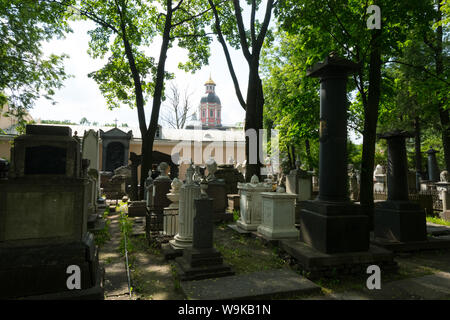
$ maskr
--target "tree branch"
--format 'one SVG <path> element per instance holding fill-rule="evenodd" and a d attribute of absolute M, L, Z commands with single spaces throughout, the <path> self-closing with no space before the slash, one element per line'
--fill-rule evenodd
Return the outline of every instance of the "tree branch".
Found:
<path fill-rule="evenodd" d="M 247 40 L 245 29 L 243 22 L 239 0 L 233 0 L 238 29 L 241 46 L 244 56 L 249 63 L 251 59 L 251 56 L 248 45 Z"/>
<path fill-rule="evenodd" d="M 238 100 L 244 110 L 246 110 L 246 105 L 245 101 L 242 96 L 235 72 L 233 66 L 229 52 L 221 30 L 220 19 L 216 8 L 212 0 L 208 0 L 209 3 L 213 11 L 215 18 L 215 26 L 219 42 L 220 42 L 223 48 L 227 63 L 230 74 L 232 78 Z"/>

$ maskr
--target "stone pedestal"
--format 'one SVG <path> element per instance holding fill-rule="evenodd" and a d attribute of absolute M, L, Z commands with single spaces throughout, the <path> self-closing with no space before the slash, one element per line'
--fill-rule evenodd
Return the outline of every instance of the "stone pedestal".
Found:
<path fill-rule="evenodd" d="M 436 183 L 437 189 L 440 193 L 440 198 L 442 202 L 442 211 L 439 216 L 441 217 L 439 218 L 449 221 L 450 219 L 450 182 L 438 182 Z"/>
<path fill-rule="evenodd" d="M 379 136 L 386 139 L 388 144 L 388 171 L 387 175 L 388 195 L 387 201 L 376 203 L 374 213 L 374 234 L 376 238 L 392 241 L 402 242 L 421 241 L 426 240 L 426 224 L 425 211 L 417 204 L 410 202 L 408 198 L 407 163 L 405 143 L 405 137 L 412 136 L 408 133 L 395 131 Z"/>
<path fill-rule="evenodd" d="M 276 192 L 267 192 L 261 193 L 263 210 L 261 223 L 257 228 L 258 233 L 259 233 L 269 240 L 274 240 L 290 238 L 298 239 L 299 235 L 299 231 L 295 227 L 295 203 L 297 195 L 293 194 Z"/>
<path fill-rule="evenodd" d="M 213 199 L 209 198 L 204 193 L 205 197 L 194 199 L 195 207 L 195 211 L 193 235 L 193 243 L 192 248 L 186 248 L 183 252 L 183 256 L 176 258 L 178 269 L 178 275 L 181 280 L 196 280 L 210 278 L 216 278 L 235 274 L 230 267 L 224 264 L 221 254 L 213 246 L 213 221 L 212 217 L 213 207 Z"/>
<path fill-rule="evenodd" d="M 238 188 L 240 192 L 240 217 L 236 224 L 237 227 L 247 231 L 255 231 L 261 222 L 262 210 L 262 199 L 261 192 L 269 192 L 272 190 L 272 186 L 264 183 L 259 183 L 259 182 L 256 176 L 251 178 L 253 181 L 249 183 L 239 183 Z"/>
<path fill-rule="evenodd" d="M 346 87 L 348 75 L 357 69 L 357 65 L 344 59 L 331 55 L 322 63 L 318 63 L 308 72 L 308 76 L 320 78 L 321 95 L 320 100 L 320 116 L 319 183 L 319 194 L 317 199 L 312 201 L 305 201 L 304 206 L 300 214 L 300 239 L 318 251 L 329 254 L 363 251 L 367 251 L 369 247 L 369 238 L 368 217 L 361 213 L 360 206 L 350 202 L 348 195 L 347 127 L 347 98 Z"/>
<path fill-rule="evenodd" d="M 103 299 L 102 271 L 98 263 L 98 252 L 93 239 L 93 235 L 87 232 L 88 212 L 88 205 L 91 195 L 85 170 L 81 170 L 81 153 L 79 141 L 72 137 L 70 127 L 28 125 L 25 134 L 14 139 L 14 155 L 10 174 L 8 180 L 0 180 L 0 267 L 0 299 L 24 297 L 33 297 L 45 299 L 46 295 L 58 294 L 62 297 L 81 299 L 86 296 L 92 299 Z M 79 266 L 81 273 L 81 290 L 71 290 L 67 286 L 68 273 L 67 268 L 71 265 Z"/>
<path fill-rule="evenodd" d="M 180 188 L 183 184 L 178 178 L 174 178 L 172 182 L 171 187 L 170 193 L 167 194 L 168 199 L 171 201 L 170 207 L 164 208 L 163 229 L 163 234 L 169 236 L 173 236 L 177 234 L 178 230 L 178 218 L 179 208 Z"/>

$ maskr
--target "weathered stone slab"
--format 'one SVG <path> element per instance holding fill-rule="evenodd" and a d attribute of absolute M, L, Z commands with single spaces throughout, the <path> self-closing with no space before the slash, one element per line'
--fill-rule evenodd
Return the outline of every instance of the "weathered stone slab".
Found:
<path fill-rule="evenodd" d="M 278 269 L 247 274 L 218 278 L 195 281 L 187 281 L 181 283 L 181 287 L 186 297 L 193 300 L 219 300 L 242 299 L 256 299 L 285 296 L 297 294 L 307 294 L 320 292 L 320 287 L 315 284 L 311 281 L 290 270 Z"/>
<path fill-rule="evenodd" d="M 371 241 L 374 245 L 381 247 L 394 252 L 405 252 L 422 251 L 431 250 L 446 249 L 450 249 L 450 239 L 446 238 L 446 236 L 441 236 L 439 237 L 427 237 L 427 240 L 421 241 L 399 242 L 395 241 L 391 241 L 379 239 L 375 239 Z"/>
<path fill-rule="evenodd" d="M 395 263 L 393 253 L 383 248 L 372 245 L 371 244 L 368 251 L 346 253 L 328 254 L 321 252 L 303 242 L 296 240 L 282 240 L 279 242 L 282 249 L 297 260 L 298 264 L 305 270 L 314 272 L 317 271 L 325 271 L 335 269 L 341 269 L 348 268 L 344 272 L 352 273 L 352 270 L 356 271 L 367 265 L 375 264 L 380 265 L 385 264 L 385 265 L 394 267 Z"/>

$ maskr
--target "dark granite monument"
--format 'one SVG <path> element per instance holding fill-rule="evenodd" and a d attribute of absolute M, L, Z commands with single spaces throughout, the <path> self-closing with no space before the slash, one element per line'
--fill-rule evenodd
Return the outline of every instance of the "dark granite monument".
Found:
<path fill-rule="evenodd" d="M 87 232 L 88 204 L 90 196 L 86 174 L 88 162 L 82 162 L 79 140 L 74 138 L 69 127 L 32 125 L 27 125 L 25 135 L 15 137 L 12 161 L 8 179 L 0 180 L 0 299 L 16 298 L 37 299 L 103 299 L 102 272 L 98 264 L 98 250 L 94 242 L 93 235 Z M 67 284 L 70 266 L 79 266 L 81 289 L 70 289 Z"/>
<path fill-rule="evenodd" d="M 440 151 L 434 150 L 431 146 L 430 149 L 426 152 L 428 156 L 427 160 L 428 176 L 429 181 L 434 182 L 438 182 L 440 179 L 440 173 L 439 168 L 437 163 L 436 154 Z"/>
<path fill-rule="evenodd" d="M 320 115 L 319 194 L 317 200 L 305 201 L 300 214 L 300 239 L 320 252 L 329 253 L 339 253 L 367 251 L 369 247 L 368 217 L 361 212 L 360 206 L 350 202 L 348 194 L 347 155 L 347 90 L 346 86 L 348 75 L 356 70 L 358 66 L 354 63 L 330 54 L 323 63 L 318 63 L 308 72 L 308 76 L 320 78 Z"/>
<path fill-rule="evenodd" d="M 198 199 L 194 199 L 195 212 L 193 228 L 193 239 L 192 248 L 185 248 L 183 252 L 183 256 L 175 259 L 177 263 L 178 273 L 180 280 L 195 280 L 211 278 L 216 278 L 235 274 L 230 267 L 224 264 L 221 254 L 213 246 L 213 199 L 208 197 L 206 190 L 208 187 L 206 180 L 202 180 L 200 187 L 202 193 Z"/>
<path fill-rule="evenodd" d="M 218 169 L 215 173 L 215 177 L 219 179 L 223 179 L 225 182 L 225 191 L 227 195 L 230 194 L 237 194 L 238 192 L 237 186 L 238 182 L 242 182 L 241 183 L 245 182 L 244 176 L 231 164 L 221 164 L 223 165 L 218 165 Z"/>
<path fill-rule="evenodd" d="M 387 140 L 388 148 L 388 157 L 387 180 L 388 192 L 387 201 L 376 203 L 374 215 L 374 237 L 383 239 L 401 242 L 420 241 L 426 240 L 426 220 L 425 211 L 417 204 L 409 201 L 408 196 L 407 165 L 407 160 L 405 142 L 405 137 L 412 137 L 412 134 L 405 132 L 395 131 L 378 136 Z"/>

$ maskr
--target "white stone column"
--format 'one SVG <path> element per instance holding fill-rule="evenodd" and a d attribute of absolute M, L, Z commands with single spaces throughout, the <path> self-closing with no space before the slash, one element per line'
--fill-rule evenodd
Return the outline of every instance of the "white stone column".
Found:
<path fill-rule="evenodd" d="M 191 166 L 187 169 L 186 176 L 186 182 L 180 189 L 179 211 L 178 222 L 178 232 L 175 236 L 174 239 L 169 242 L 173 249 L 183 249 L 187 248 L 192 247 L 193 225 L 194 213 L 195 215 L 194 199 L 201 197 L 200 196 L 200 186 L 193 181 L 192 178 L 194 172 Z"/>
<path fill-rule="evenodd" d="M 163 234 L 171 236 L 175 235 L 178 231 L 178 222 L 179 206 L 180 188 L 183 184 L 178 178 L 174 178 L 171 184 L 171 188 L 170 193 L 167 194 L 167 198 L 171 201 L 171 203 L 168 208 L 164 208 L 163 225 Z"/>
<path fill-rule="evenodd" d="M 260 183 L 258 178 L 255 174 L 252 178 L 250 183 L 238 183 L 238 187 L 240 195 L 240 219 L 236 222 L 236 226 L 247 231 L 255 231 L 261 222 L 262 205 L 262 201 L 261 192 L 270 192 L 272 189 L 272 184 Z"/>

